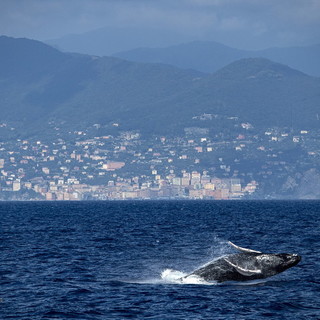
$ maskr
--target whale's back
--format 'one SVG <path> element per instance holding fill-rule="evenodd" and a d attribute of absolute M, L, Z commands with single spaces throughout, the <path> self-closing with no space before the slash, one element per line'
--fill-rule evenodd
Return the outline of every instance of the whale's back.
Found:
<path fill-rule="evenodd" d="M 236 254 L 230 255 L 223 257 L 211 262 L 200 268 L 191 273 L 191 275 L 196 275 L 208 281 L 215 281 L 219 282 L 228 281 L 244 281 L 258 279 L 262 277 L 259 275 L 245 276 L 241 274 L 233 267 L 227 261 L 235 262 L 237 263 L 241 262 L 243 264 L 244 261 L 248 259 L 251 254 L 239 253 L 241 254 Z"/>

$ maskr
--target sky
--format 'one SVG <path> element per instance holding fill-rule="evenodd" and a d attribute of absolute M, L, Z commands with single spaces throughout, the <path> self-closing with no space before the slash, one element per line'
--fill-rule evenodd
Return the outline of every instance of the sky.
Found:
<path fill-rule="evenodd" d="M 140 33 L 156 30 L 155 37 L 164 38 L 153 42 L 154 46 L 162 46 L 166 44 L 165 35 L 171 35 L 169 44 L 197 40 L 213 40 L 240 49 L 261 49 L 278 46 L 282 47 L 311 45 L 320 43 L 320 0 L 0 0 L 0 34 L 15 37 L 24 37 L 43 41 L 60 38 L 73 34 L 81 34 L 103 28 L 112 32 L 117 36 L 117 30 L 140 30 Z M 118 34 L 121 42 L 121 33 Z"/>

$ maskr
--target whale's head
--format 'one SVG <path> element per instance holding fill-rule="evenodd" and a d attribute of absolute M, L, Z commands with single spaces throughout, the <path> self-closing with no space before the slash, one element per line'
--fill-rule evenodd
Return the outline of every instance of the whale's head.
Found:
<path fill-rule="evenodd" d="M 266 277 L 272 276 L 282 272 L 298 264 L 301 260 L 301 256 L 300 256 L 296 254 L 280 253 L 281 254 L 260 254 L 255 257 L 256 263 L 256 268 L 261 270 L 261 273 Z"/>

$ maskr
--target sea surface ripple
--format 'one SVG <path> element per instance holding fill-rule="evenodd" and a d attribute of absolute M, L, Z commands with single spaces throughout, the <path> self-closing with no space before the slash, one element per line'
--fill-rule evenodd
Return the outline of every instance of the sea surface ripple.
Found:
<path fill-rule="evenodd" d="M 133 202 L 1 202 L 0 208 L 0 319 L 214 319 L 264 319 L 269 316 L 275 319 L 320 319 L 320 201 L 137 201 Z M 301 264 L 281 274 L 263 281 L 251 283 L 224 283 L 220 284 L 195 282 L 184 284 L 174 281 L 173 274 L 186 274 L 213 259 L 235 251 L 227 245 L 227 239 L 241 246 L 267 252 L 280 252 L 297 253 L 302 256 Z"/>

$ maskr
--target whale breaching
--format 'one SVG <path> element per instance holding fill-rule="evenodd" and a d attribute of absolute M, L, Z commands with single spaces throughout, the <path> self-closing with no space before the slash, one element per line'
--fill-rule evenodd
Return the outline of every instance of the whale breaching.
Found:
<path fill-rule="evenodd" d="M 272 254 L 262 253 L 262 252 L 244 248 L 238 246 L 229 241 L 228 243 L 240 252 L 240 253 L 225 256 L 210 262 L 189 274 L 180 279 L 183 281 L 189 277 L 197 276 L 207 281 L 215 281 L 219 282 L 230 281 L 244 281 L 262 279 L 278 274 L 296 265 L 300 262 L 301 258 L 299 255 L 295 254 L 282 253 Z"/>

